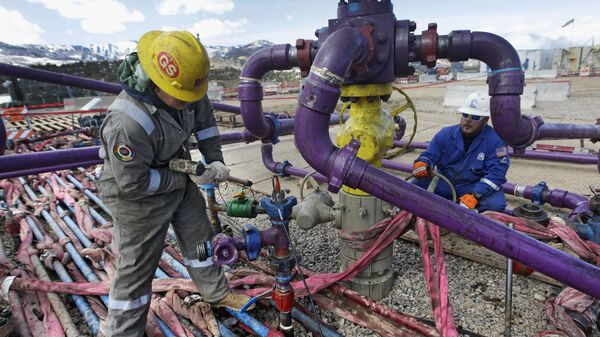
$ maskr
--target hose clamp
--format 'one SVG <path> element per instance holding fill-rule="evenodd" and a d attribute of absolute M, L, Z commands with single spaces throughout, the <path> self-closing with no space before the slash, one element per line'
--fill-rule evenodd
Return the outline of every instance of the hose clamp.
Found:
<path fill-rule="evenodd" d="M 523 197 L 524 195 L 525 190 L 526 186 L 524 185 L 520 185 L 516 184 L 514 188 L 514 195 L 518 197 Z"/>
<path fill-rule="evenodd" d="M 281 133 L 282 125 L 281 120 L 273 113 L 269 113 L 264 115 L 266 119 L 270 121 L 273 124 L 274 128 L 274 132 L 272 137 L 270 141 L 271 141 L 272 144 L 276 144 L 280 141 L 279 137 Z"/>
<path fill-rule="evenodd" d="M 334 161 L 328 175 L 328 182 L 329 180 L 328 190 L 333 193 L 337 193 L 343 184 L 351 165 L 354 161 L 357 156 L 358 151 L 360 147 L 360 143 L 357 139 L 352 139 L 348 145 L 338 151 Z"/>
<path fill-rule="evenodd" d="M 531 199 L 534 204 L 539 205 L 543 205 L 544 203 L 543 197 L 546 191 L 548 191 L 548 187 L 545 181 L 540 181 L 537 185 L 533 187 L 532 192 Z"/>
<path fill-rule="evenodd" d="M 281 162 L 277 162 L 275 166 L 275 170 L 278 175 L 282 177 L 289 177 L 290 175 L 285 172 L 286 167 L 291 166 L 291 165 L 288 160 L 285 160 Z"/>

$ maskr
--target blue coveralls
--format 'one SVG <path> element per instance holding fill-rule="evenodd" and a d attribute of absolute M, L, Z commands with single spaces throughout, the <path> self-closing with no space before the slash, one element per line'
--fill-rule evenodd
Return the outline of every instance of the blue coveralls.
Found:
<path fill-rule="evenodd" d="M 506 182 L 506 173 L 509 167 L 508 149 L 492 127 L 487 125 L 473 140 L 467 152 L 464 151 L 464 143 L 460 125 L 456 125 L 444 128 L 434 136 L 427 150 L 420 155 L 415 161 L 422 161 L 429 164 L 452 182 L 456 190 L 457 198 L 467 193 L 479 193 L 481 197 L 476 207 L 481 212 L 486 210 L 503 211 L 506 206 L 506 200 L 501 185 Z M 434 193 L 451 200 L 451 191 L 446 183 L 440 180 Z M 432 179 L 423 179 L 415 182 L 419 186 L 426 189 Z"/>

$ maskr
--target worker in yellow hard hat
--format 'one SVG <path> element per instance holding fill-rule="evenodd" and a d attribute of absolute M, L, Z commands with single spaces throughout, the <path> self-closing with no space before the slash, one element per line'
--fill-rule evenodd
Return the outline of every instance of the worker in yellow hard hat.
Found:
<path fill-rule="evenodd" d="M 205 182 L 226 180 L 229 175 L 222 156 L 219 132 L 207 92 L 210 65 L 206 49 L 191 33 L 182 31 L 152 31 L 143 35 L 138 42 L 137 53 L 129 54 L 118 69 L 118 76 L 123 90 L 108 109 L 108 114 L 100 129 L 102 146 L 99 154 L 104 160 L 104 167 L 98 186 L 103 200 L 111 210 L 114 222 L 114 247 L 119 253 L 109 297 L 108 314 L 100 332 L 105 336 L 143 336 L 152 293 L 151 283 L 161 256 L 167 231 L 171 224 L 182 252 L 183 261 L 203 300 L 217 306 L 223 306 L 238 310 L 250 299 L 246 296 L 231 292 L 222 270 L 213 264 L 211 259 L 199 260 L 196 250 L 196 243 L 212 239 L 213 231 L 206 212 L 205 201 L 196 184 L 185 174 L 169 170 L 170 159 L 191 159 L 188 149 L 190 135 L 194 134 L 208 167 L 202 178 Z"/>

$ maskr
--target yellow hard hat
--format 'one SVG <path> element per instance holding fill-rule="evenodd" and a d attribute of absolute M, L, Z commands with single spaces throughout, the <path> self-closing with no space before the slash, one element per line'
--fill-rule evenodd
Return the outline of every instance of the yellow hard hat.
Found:
<path fill-rule="evenodd" d="M 169 95 L 182 101 L 189 102 L 198 101 L 206 95 L 208 87 L 208 77 L 210 66 L 208 55 L 202 44 L 190 33 L 186 31 L 151 31 L 144 34 L 139 40 L 137 48 L 139 60 L 143 68 L 156 86 Z"/>

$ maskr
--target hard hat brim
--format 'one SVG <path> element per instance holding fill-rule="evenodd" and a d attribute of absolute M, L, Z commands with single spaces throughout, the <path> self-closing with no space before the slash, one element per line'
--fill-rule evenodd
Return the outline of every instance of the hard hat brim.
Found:
<path fill-rule="evenodd" d="M 464 113 L 472 115 L 486 117 L 490 117 L 490 113 L 489 111 L 485 112 L 469 107 L 462 107 L 457 110 L 460 113 Z"/>
<path fill-rule="evenodd" d="M 153 55 L 151 53 L 151 45 L 156 38 L 165 31 L 151 31 L 144 34 L 138 41 L 137 48 L 138 57 L 143 69 L 156 86 L 169 95 L 179 100 L 186 102 L 195 102 L 201 100 L 206 94 L 208 90 L 208 77 L 203 82 L 197 89 L 193 90 L 178 89 L 173 87 L 170 80 L 160 74 L 152 64 Z"/>

